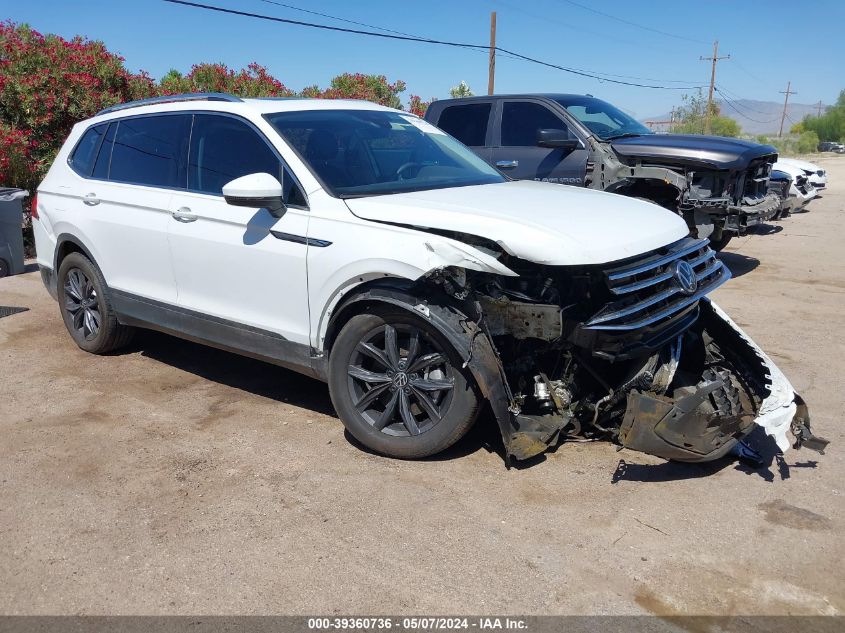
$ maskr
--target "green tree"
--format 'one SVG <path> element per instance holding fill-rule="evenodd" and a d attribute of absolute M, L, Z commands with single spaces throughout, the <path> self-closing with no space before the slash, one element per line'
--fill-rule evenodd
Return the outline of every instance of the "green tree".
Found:
<path fill-rule="evenodd" d="M 338 98 L 361 99 L 370 101 L 402 110 L 402 106 L 399 94 L 406 89 L 405 81 L 399 80 L 393 83 L 389 83 L 384 75 L 369 75 L 361 73 L 345 73 L 332 79 L 330 87 L 319 96 L 323 98 L 337 99 Z"/>
<path fill-rule="evenodd" d="M 682 104 L 676 111 L 679 121 L 671 128 L 674 133 L 694 134 L 705 134 L 708 105 L 707 100 L 699 89 L 697 94 L 690 95 L 688 94 L 682 95 Z M 729 117 L 722 116 L 720 107 L 718 103 L 714 102 L 710 105 L 711 133 L 720 136 L 737 137 L 741 131 L 740 125 L 734 120 Z"/>
<path fill-rule="evenodd" d="M 254 61 L 246 67 L 237 71 L 230 69 L 223 63 L 203 63 L 194 65 L 186 76 L 176 70 L 172 69 L 161 78 L 158 87 L 160 93 L 164 95 L 183 93 L 204 92 L 223 92 L 243 97 L 280 97 L 291 96 L 295 94 L 269 73 L 267 69 Z"/>
<path fill-rule="evenodd" d="M 836 104 L 827 108 L 825 112 L 822 116 L 808 116 L 803 119 L 802 123 L 805 130 L 812 131 L 816 133 L 820 140 L 825 141 L 838 141 L 845 136 L 845 90 L 842 90 L 839 95 Z"/>
<path fill-rule="evenodd" d="M 474 96 L 474 92 L 471 89 L 467 82 L 462 80 L 458 85 L 451 88 L 450 91 L 450 96 L 453 98 L 461 98 L 470 97 Z"/>

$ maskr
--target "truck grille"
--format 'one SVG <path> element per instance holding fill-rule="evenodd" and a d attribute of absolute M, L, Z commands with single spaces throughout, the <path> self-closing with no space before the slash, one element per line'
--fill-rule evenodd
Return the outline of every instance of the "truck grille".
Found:
<path fill-rule="evenodd" d="M 603 271 L 612 300 L 583 325 L 584 329 L 620 331 L 629 331 L 669 322 L 695 308 L 700 298 L 713 291 L 731 277 L 729 270 L 717 259 L 707 240 L 688 237 L 645 257 Z"/>

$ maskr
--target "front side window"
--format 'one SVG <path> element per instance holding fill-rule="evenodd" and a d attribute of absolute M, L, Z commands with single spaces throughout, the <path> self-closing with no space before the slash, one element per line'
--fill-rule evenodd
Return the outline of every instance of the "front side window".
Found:
<path fill-rule="evenodd" d="M 236 178 L 255 173 L 267 173 L 278 179 L 283 185 L 283 198 L 286 204 L 305 206 L 306 202 L 303 194 L 274 152 L 263 138 L 247 124 L 231 117 L 215 115 L 197 114 L 194 119 L 188 165 L 188 188 L 193 191 L 221 196 L 223 186 Z"/>
<path fill-rule="evenodd" d="M 568 112 L 594 134 L 603 140 L 610 140 L 623 137 L 647 135 L 654 134 L 648 128 L 629 115 L 608 103 L 593 97 L 573 95 L 555 98 Z"/>
<path fill-rule="evenodd" d="M 170 188 L 184 187 L 183 155 L 186 148 L 190 123 L 190 115 L 161 115 L 123 119 L 118 122 L 110 164 L 109 179 L 113 181 Z"/>
<path fill-rule="evenodd" d="M 439 118 L 438 123 L 439 127 L 466 145 L 472 147 L 480 147 L 485 145 L 489 118 L 491 107 L 491 103 L 473 103 L 471 104 L 449 106 L 444 109 Z"/>
<path fill-rule="evenodd" d="M 340 197 L 358 197 L 450 187 L 504 182 L 504 178 L 464 145 L 418 117 L 397 112 L 373 110 L 330 110 L 287 111 L 264 116 L 296 152 L 331 194 Z"/>
<path fill-rule="evenodd" d="M 502 146 L 537 147 L 537 130 L 546 129 L 568 129 L 563 121 L 547 107 L 539 103 L 515 101 L 516 102 L 504 102 L 502 110 L 501 139 Z"/>
<path fill-rule="evenodd" d="M 95 161 L 108 125 L 109 124 L 101 124 L 88 129 L 83 135 L 73 152 L 69 162 L 72 168 L 79 174 L 85 176 L 91 176 Z"/>

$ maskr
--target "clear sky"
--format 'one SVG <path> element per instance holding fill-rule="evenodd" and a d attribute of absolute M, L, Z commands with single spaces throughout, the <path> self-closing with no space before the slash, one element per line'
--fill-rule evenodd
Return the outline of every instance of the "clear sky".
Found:
<path fill-rule="evenodd" d="M 790 98 L 799 103 L 833 102 L 845 84 L 845 0 L 764 1 L 688 0 L 633 1 L 629 0 L 430 0 L 411 2 L 404 0 L 278 0 L 286 4 L 392 30 L 437 39 L 483 44 L 489 41 L 489 12 L 498 11 L 498 46 L 556 64 L 608 74 L 650 78 L 621 80 L 672 86 L 709 83 L 710 65 L 698 57 L 710 55 L 714 38 L 720 41 L 719 55 L 731 54 L 731 59 L 718 64 L 717 83 L 736 97 L 779 102 L 789 79 L 798 94 Z M 173 67 L 185 73 L 194 62 L 223 62 L 236 69 L 256 60 L 294 90 L 314 83 L 325 87 L 333 76 L 345 72 L 377 73 L 406 81 L 409 93 L 446 98 L 450 87 L 465 79 L 478 95 L 487 91 L 487 57 L 485 52 L 329 32 L 204 11 L 153 0 L 0 0 L 0 16 L 67 37 L 77 34 L 104 41 L 108 48 L 123 55 L 130 70 L 145 69 L 157 78 Z M 496 92 L 586 92 L 612 102 L 640 118 L 663 114 L 680 101 L 681 90 L 656 90 L 612 84 L 498 56 Z M 266 0 L 198 0 L 203 3 L 274 16 L 354 28 L 363 28 L 290 9 Z"/>

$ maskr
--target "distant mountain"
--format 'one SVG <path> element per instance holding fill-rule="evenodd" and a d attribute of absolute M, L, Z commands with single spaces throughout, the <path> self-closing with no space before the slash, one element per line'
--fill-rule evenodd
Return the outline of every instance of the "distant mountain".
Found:
<path fill-rule="evenodd" d="M 745 134 L 776 134 L 779 129 L 783 104 L 769 101 L 760 101 L 748 99 L 739 99 L 726 102 L 719 100 L 722 115 L 737 120 Z M 787 109 L 787 117 L 784 123 L 784 131 L 787 132 L 792 125 L 800 121 L 807 115 L 816 115 L 818 111 L 815 105 L 795 103 L 789 103 Z M 645 119 L 645 121 L 668 121 L 671 116 L 670 112 L 661 115 Z"/>

